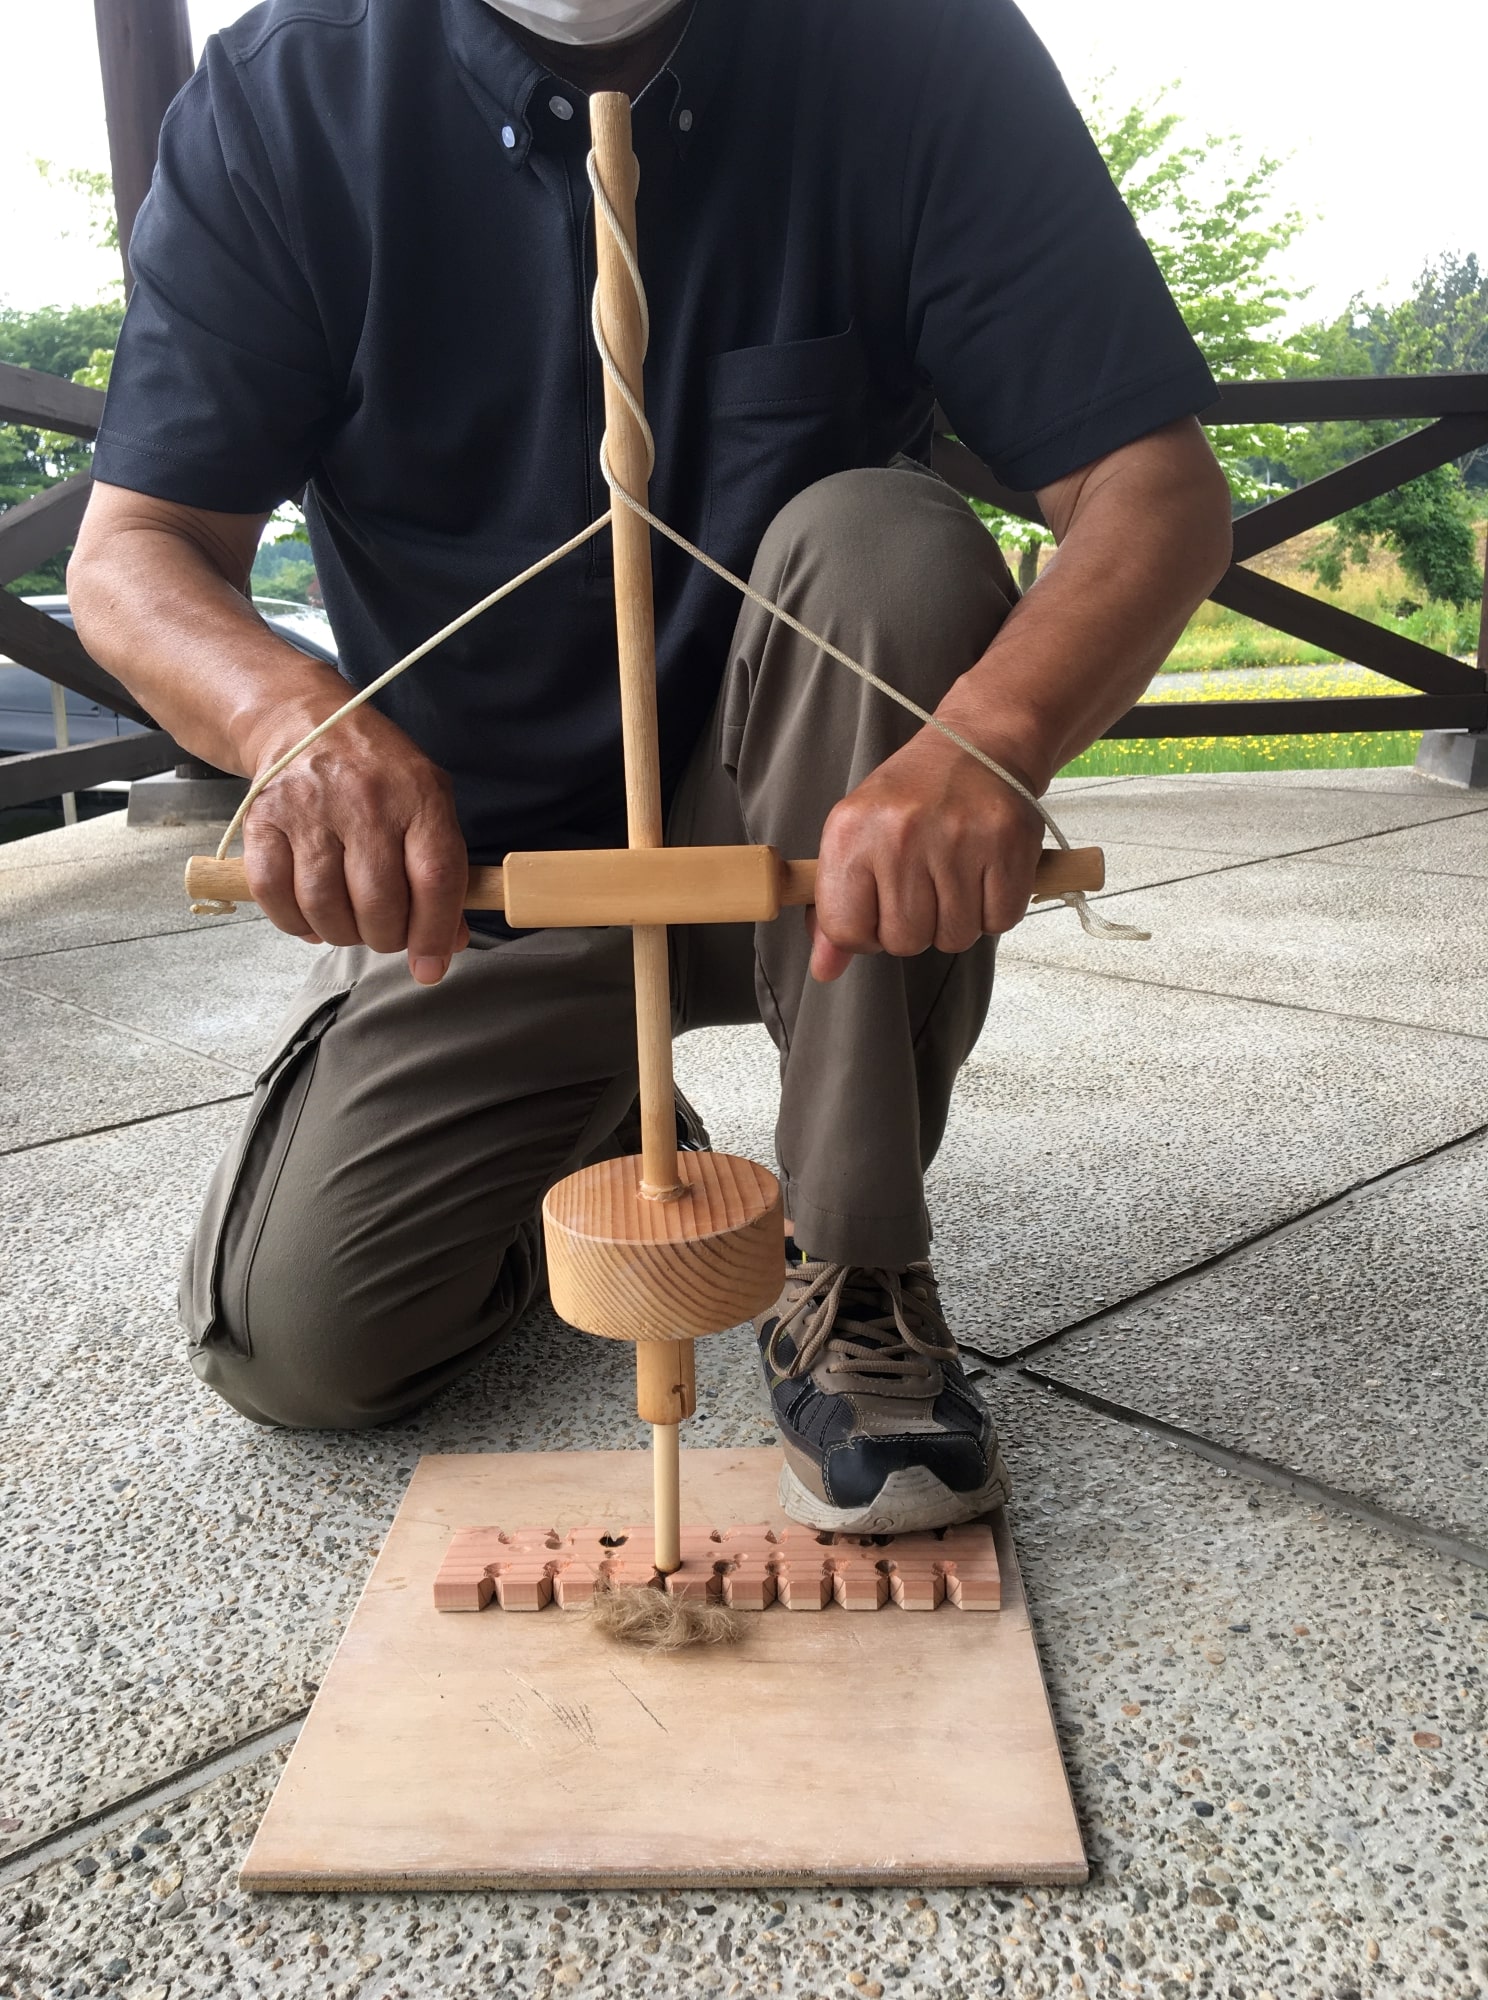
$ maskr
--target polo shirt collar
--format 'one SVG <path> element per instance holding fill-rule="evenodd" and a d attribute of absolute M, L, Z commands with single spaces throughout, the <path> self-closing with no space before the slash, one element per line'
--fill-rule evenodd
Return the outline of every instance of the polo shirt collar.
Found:
<path fill-rule="evenodd" d="M 509 34 L 500 15 L 484 0 L 440 0 L 446 42 L 468 94 L 499 141 L 502 153 L 513 168 L 524 166 L 534 142 L 533 97 L 541 91 L 582 98 L 582 93 L 546 68 Z M 736 0 L 697 0 L 679 46 L 645 93 L 671 91 L 668 125 L 678 152 L 685 154 L 709 107 L 724 69 Z"/>
<path fill-rule="evenodd" d="M 695 0 L 693 12 L 682 39 L 661 74 L 674 80 L 675 92 L 669 124 L 679 151 L 685 154 L 707 113 L 726 66 L 727 54 L 738 26 L 737 0 Z"/>

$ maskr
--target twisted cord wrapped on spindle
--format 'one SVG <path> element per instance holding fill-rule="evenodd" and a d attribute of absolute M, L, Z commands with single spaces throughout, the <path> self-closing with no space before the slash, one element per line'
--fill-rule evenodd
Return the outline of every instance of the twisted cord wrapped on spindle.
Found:
<path fill-rule="evenodd" d="M 601 470 L 614 499 L 751 602 L 957 746 L 1033 808 L 1058 846 L 1067 851 L 1072 845 L 1042 801 L 1020 779 L 950 725 L 800 621 L 658 517 L 620 482 L 610 464 L 607 433 L 600 450 Z M 255 778 L 218 846 L 217 859 L 225 859 L 250 809 L 268 785 L 335 726 L 448 639 L 601 532 L 614 518 L 613 507 L 562 544 L 456 617 L 354 695 Z M 597 213 L 617 247 L 636 294 L 641 320 L 643 354 L 649 342 L 649 305 L 638 263 L 601 177 L 595 153 L 591 150 L 587 164 Z M 639 399 L 617 365 L 602 328 L 597 285 L 592 310 L 593 335 L 603 368 L 635 420 L 645 444 L 649 470 L 655 466 L 655 440 Z M 1092 910 L 1085 892 L 1071 892 L 1058 898 L 1074 910 L 1086 934 L 1107 939 L 1145 941 L 1151 934 L 1136 926 L 1114 923 Z M 234 905 L 208 899 L 191 904 L 193 915 L 226 914 Z"/>

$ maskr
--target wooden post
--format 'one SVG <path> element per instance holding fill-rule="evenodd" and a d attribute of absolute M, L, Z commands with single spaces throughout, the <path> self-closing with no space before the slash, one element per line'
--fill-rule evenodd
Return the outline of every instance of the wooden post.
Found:
<path fill-rule="evenodd" d="M 133 283 L 128 248 L 136 216 L 150 185 L 157 155 L 160 126 L 168 105 L 192 73 L 194 65 L 186 0 L 94 0 L 96 24 L 120 244 L 127 293 Z"/>

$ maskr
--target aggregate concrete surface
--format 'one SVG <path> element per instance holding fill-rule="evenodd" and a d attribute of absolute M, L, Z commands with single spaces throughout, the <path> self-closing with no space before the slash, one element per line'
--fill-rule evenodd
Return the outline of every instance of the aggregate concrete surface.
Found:
<path fill-rule="evenodd" d="M 1478 1125 L 1488 1114 L 1483 1080 L 1488 1041 L 1439 1035 L 1181 991 L 1029 962 L 1017 932 L 1004 953 L 989 1023 L 959 1080 L 945 1142 L 927 1180 L 948 1310 L 960 1336 L 1002 1357 L 1362 1180 Z M 1088 942 L 1067 917 L 1072 956 Z M 1151 946 L 1110 944 L 1103 952 L 1145 954 Z M 1145 915 L 1147 897 L 1129 899 Z"/>
<path fill-rule="evenodd" d="M 1007 944 L 998 995 L 931 1181 L 939 1269 L 957 1328 L 1004 1364 L 985 1373 L 1015 1477 L 1014 1528 L 1094 1875 L 1084 1890 L 246 1898 L 234 1876 L 285 1753 L 252 1733 L 294 1723 L 312 1693 L 419 1452 L 637 1444 L 628 1354 L 535 1313 L 481 1372 L 410 1423 L 348 1437 L 255 1430 L 215 1401 L 186 1368 L 171 1311 L 177 1261 L 207 1174 L 242 1108 L 253 1057 L 304 957 L 246 918 L 183 930 L 178 869 L 211 829 L 135 834 L 103 821 L 0 849 L 0 980 L 22 1123 L 1 1137 L 7 1225 L 0 1247 L 9 1381 L 0 1450 L 0 1665 L 8 1695 L 0 1753 L 0 1995 L 71 1996 L 568 1994 L 1127 1995 L 1463 2000 L 1487 1991 L 1488 1559 L 1481 1504 L 1483 1263 L 1477 1219 L 1487 1038 L 1468 1005 L 1477 978 L 1471 848 L 1432 846 L 1480 800 L 1396 771 L 1064 785 L 1054 803 L 1070 835 L 1131 848 L 1137 865 L 1116 882 L 1226 869 L 1113 904 L 1166 933 L 1157 948 L 1092 945 L 1062 912 L 1033 919 Z M 775 1057 L 764 1036 L 711 1030 L 679 1045 L 678 1076 L 722 1147 L 770 1160 Z M 698 1443 L 760 1443 L 771 1435 L 746 1330 L 700 1343 Z M 1374 1520 L 1251 1476 L 1224 1449 L 1259 1452 L 1370 1502 Z M 1334 885 L 1352 870 L 1353 959 L 1285 884 L 1301 871 Z M 1411 1016 L 1376 1019 L 1379 982 L 1405 987 L 1390 931 L 1407 912 L 1428 966 Z M 1146 1416 L 1185 1424 L 1221 1464 L 1147 1434 Z M 852 1721 L 852 1689 L 823 1721 L 824 1754 L 838 1755 Z M 1033 1388 L 1015 1361 L 1032 1340 L 1065 1393 Z M 1436 1148 L 1436 1158 L 1311 1216 L 1317 1205 Z M 1467 1560 L 1426 1546 L 1416 1522 L 1452 1527 Z M 1070 1399 L 1085 1390 L 1134 1407 L 1120 1422 Z M 1165 911 L 1208 908 L 1225 942 Z M 58 876 L 68 881 L 66 922 L 47 909 Z M 967 1689 L 967 1730 L 991 1691 Z"/>
<path fill-rule="evenodd" d="M 257 911 L 245 905 L 233 916 L 192 918 L 182 881 L 185 859 L 194 852 L 214 850 L 223 828 L 137 830 L 129 834 L 128 865 L 123 865 L 121 815 L 104 815 L 55 832 L 0 846 L 0 960 L 70 946 L 258 921 Z"/>
<path fill-rule="evenodd" d="M 90 1006 L 64 1003 L 22 987 L 0 975 L 0 1151 L 35 1145 L 130 1120 L 163 1115 L 183 1105 L 212 1103 L 246 1088 L 252 1081 L 242 1070 L 201 1056 L 164 1037 L 136 1032 L 106 1019 Z"/>
<path fill-rule="evenodd" d="M 0 964 L 0 977 L 73 1008 L 85 1006 L 139 1033 L 158 1036 L 191 1053 L 245 1072 L 250 1081 L 267 1055 L 275 1023 L 304 982 L 316 952 L 263 922 L 161 936 L 150 936 L 11 959 Z"/>
<path fill-rule="evenodd" d="M 1029 1387 L 1008 1384 L 1000 1397 L 1018 1493 L 1013 1515 L 1053 1700 L 1097 1873 L 1087 1889 L 470 1896 L 243 1896 L 232 1879 L 280 1766 L 273 1754 L 168 1809 L 112 1828 L 17 1884 L 0 1931 L 0 1974 L 24 1993 L 210 1994 L 481 1995 L 485 1992 L 909 1996 L 1055 1993 L 1420 1994 L 1467 2000 L 1488 1982 L 1488 1943 L 1483 1934 L 1488 1578 L 1392 1540 L 1384 1530 L 1310 1510 Z M 851 1688 L 823 1729 L 836 1742 L 850 1725 Z M 968 1688 L 963 1727 L 976 1729 L 979 1691 Z"/>
<path fill-rule="evenodd" d="M 1444 1029 L 1480 1037 L 1488 1023 L 1488 960 L 1480 946 L 1488 920 L 1488 879 L 1469 875 L 1381 870 L 1338 864 L 1325 849 L 1317 857 L 1277 859 L 1101 900 L 1101 912 L 1119 921 L 1139 921 L 1153 933 L 1134 963 L 1131 945 L 1090 939 L 1044 916 L 1034 916 L 1008 939 L 1012 955 L 1036 963 L 1103 972 L 1136 981 L 1272 1001 L 1360 1018 Z"/>
<path fill-rule="evenodd" d="M 1183 1287 L 1061 1342 L 1046 1367 L 1057 1379 L 1281 1465 L 1488 1548 L 1488 1289 L 1478 1245 L 1488 1176 L 1488 1142 L 1479 1139 L 1363 1191 L 1351 1200 L 1231 1258 Z"/>
<path fill-rule="evenodd" d="M 1279 856 L 1481 812 L 1485 797 L 1414 776 L 1408 786 L 1335 784 L 1327 780 L 1376 774 L 1296 772 L 1289 783 L 1270 783 L 1270 774 L 1243 774 L 1199 780 L 1155 777 L 1120 781 L 1115 790 L 1091 794 L 1055 794 L 1048 802 L 1068 837 L 1106 845 L 1132 840 L 1163 846 L 1178 859 L 1195 852 L 1226 852 L 1236 856 Z"/>

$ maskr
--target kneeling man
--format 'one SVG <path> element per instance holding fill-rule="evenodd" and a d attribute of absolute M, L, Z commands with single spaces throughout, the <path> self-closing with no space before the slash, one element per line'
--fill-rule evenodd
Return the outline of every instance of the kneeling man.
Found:
<path fill-rule="evenodd" d="M 1228 560 L 1229 496 L 1195 419 L 1215 387 L 1050 61 L 1009 0 L 268 0 L 216 38 L 166 120 L 156 180 L 130 244 L 135 280 L 69 587 L 87 647 L 194 754 L 252 777 L 418 641 L 601 513 L 602 382 L 587 319 L 595 263 L 586 92 L 628 91 L 641 170 L 640 257 L 654 327 L 646 374 L 658 514 L 1039 790 L 1134 701 Z M 510 930 L 460 910 L 467 865 L 522 850 L 625 842 L 609 540 L 599 538 L 486 615 L 332 732 L 264 791 L 243 828 L 251 888 L 273 923 L 321 950 L 209 1194 L 184 1273 L 182 1306 L 195 1370 L 247 1417 L 285 1426 L 370 1426 L 405 1414 L 482 1361 L 543 1286 L 539 1206 L 549 1185 L 585 1162 L 637 1149 L 629 933 Z M 671 841 L 764 843 L 821 860 L 815 919 L 674 932 L 675 1027 L 764 1021 L 781 1054 L 778 1150 L 794 1249 L 759 1338 L 795 1516 L 814 1525 L 908 1531 L 973 1517 L 1006 1492 L 992 1418 L 964 1373 L 933 1279 L 923 1178 L 990 999 L 996 940 L 1028 907 L 1040 822 L 999 779 L 657 538 L 658 699 Z M 982 522 L 926 465 L 937 398 L 957 431 L 1014 488 L 1036 491 L 1060 550 L 1023 600 Z M 247 580 L 266 517 L 301 494 L 342 674 L 293 652 L 254 615 Z M 681 1142 L 704 1143 L 697 1115 L 678 1099 Z"/>

